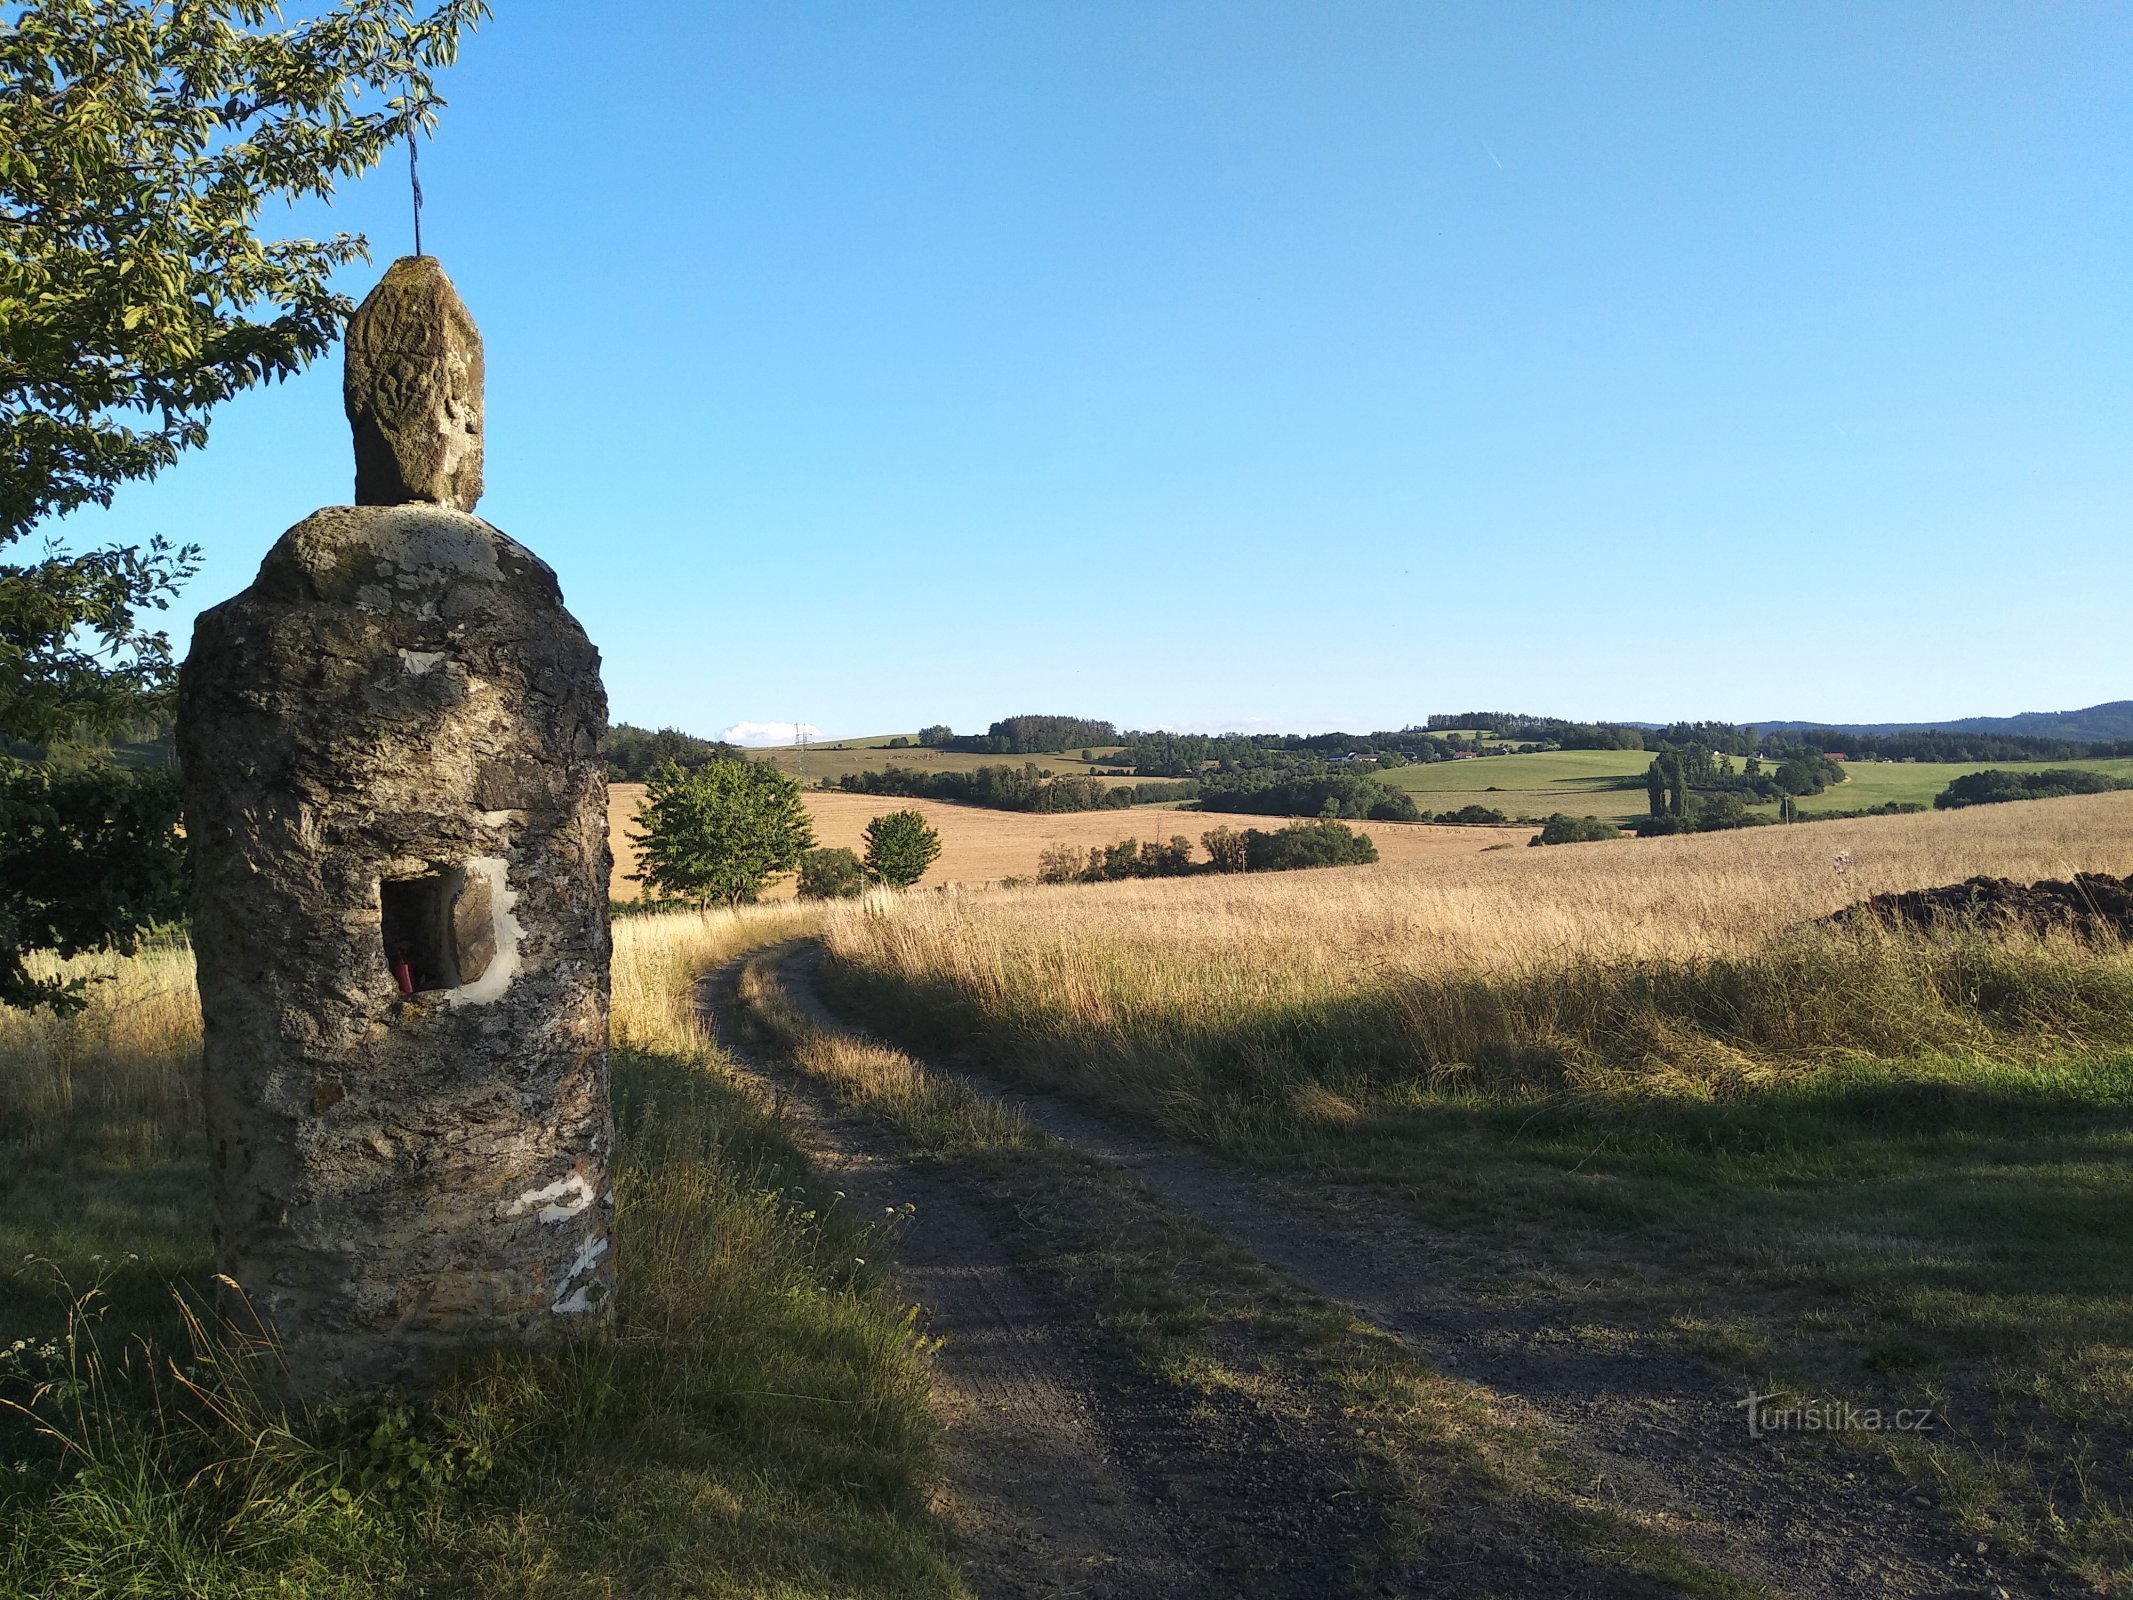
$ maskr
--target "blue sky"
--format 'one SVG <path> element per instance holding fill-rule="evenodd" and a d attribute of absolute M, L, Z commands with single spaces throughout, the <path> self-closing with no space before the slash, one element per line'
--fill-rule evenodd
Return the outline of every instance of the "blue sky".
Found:
<path fill-rule="evenodd" d="M 505 0 L 444 84 L 452 106 L 423 158 L 426 244 L 457 281 L 488 342 L 488 518 L 545 556 L 604 655 L 615 718 L 713 733 L 741 721 L 805 720 L 836 736 L 1054 710 L 1171 727 L 1383 728 L 1474 706 L 1592 717 L 1901 719 L 2056 708 L 2133 695 L 2123 617 L 2133 586 L 2133 11 L 2121 6 L 1213 3 L 579 4 Z M 76 541 L 160 533 L 205 545 L 208 563 L 179 618 L 240 588 L 283 528 L 350 491 L 338 361 L 228 407 L 207 450 L 65 530 Z M 367 231 L 379 266 L 408 248 L 405 172 L 392 166 L 277 227 Z"/>

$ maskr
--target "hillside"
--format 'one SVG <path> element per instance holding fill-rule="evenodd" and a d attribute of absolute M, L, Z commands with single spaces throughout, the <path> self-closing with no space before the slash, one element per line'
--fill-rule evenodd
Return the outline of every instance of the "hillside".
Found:
<path fill-rule="evenodd" d="M 2002 717 L 1971 717 L 1938 721 L 1866 724 L 1775 720 L 1754 722 L 1752 726 L 1765 733 L 1823 729 L 1839 732 L 1879 735 L 1909 732 L 1943 732 L 2008 735 L 2093 742 L 2133 739 L 2133 700 L 2119 700 L 2074 710 L 2025 713 Z"/>

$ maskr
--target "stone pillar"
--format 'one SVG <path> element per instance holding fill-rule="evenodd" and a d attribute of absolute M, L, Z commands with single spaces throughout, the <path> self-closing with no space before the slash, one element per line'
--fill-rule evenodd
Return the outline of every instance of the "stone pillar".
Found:
<path fill-rule="evenodd" d="M 205 1099 L 218 1263 L 281 1337 L 296 1387 L 312 1394 L 427 1382 L 469 1346 L 549 1341 L 605 1322 L 613 1289 L 607 1048 L 609 951 L 603 695 L 597 653 L 564 607 L 554 573 L 523 547 L 469 512 L 480 489 L 480 348 L 471 320 L 434 261 L 397 262 L 350 327 L 347 386 L 363 498 L 401 500 L 320 510 L 281 536 L 249 589 L 200 617 L 181 679 L 178 731 L 194 869 L 193 932 L 205 1029 Z M 357 340 L 363 328 L 396 328 L 395 341 Z"/>

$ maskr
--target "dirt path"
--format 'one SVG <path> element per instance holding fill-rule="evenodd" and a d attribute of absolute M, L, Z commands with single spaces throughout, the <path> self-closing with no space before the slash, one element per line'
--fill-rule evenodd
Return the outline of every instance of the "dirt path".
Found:
<path fill-rule="evenodd" d="M 1508 1314 L 1449 1289 L 1434 1264 L 1447 1247 L 1411 1222 L 1351 1195 L 1357 1214 L 1333 1220 L 1297 1209 L 1295 1197 L 1227 1165 L 1115 1127 L 1056 1099 L 929 1063 L 1011 1110 L 1068 1146 L 1123 1168 L 1168 1202 L 1228 1236 L 1255 1255 L 1398 1337 L 1433 1367 L 1484 1387 L 1508 1417 L 1529 1426 L 1592 1476 L 1591 1501 L 1667 1535 L 1713 1567 L 1785 1595 L 1922 1597 L 2052 1593 L 2044 1573 L 2003 1563 L 1963 1539 L 1868 1457 L 1817 1441 L 1750 1439 L 1736 1387 L 1712 1368 L 1646 1341 L 1623 1339 L 1605 1353 L 1548 1325 L 1545 1316 Z M 827 1008 L 812 984 L 821 949 L 803 945 L 782 963 L 788 996 L 825 1028 L 852 1028 Z"/>
<path fill-rule="evenodd" d="M 1300 1518 L 1299 1507 L 1337 1504 L 1339 1484 L 1318 1483 L 1326 1469 L 1248 1417 L 1214 1418 L 1168 1399 L 1079 1334 L 1075 1318 L 1016 1269 L 982 1195 L 950 1175 L 904 1159 L 887 1137 L 865 1120 L 842 1112 L 811 1081 L 783 1069 L 733 1022 L 738 961 L 705 981 L 704 1011 L 729 1055 L 775 1090 L 795 1138 L 849 1202 L 883 1218 L 897 1212 L 897 1275 L 940 1344 L 934 1364 L 948 1488 L 940 1508 L 959 1535 L 966 1577 L 981 1600 L 1076 1596 L 1096 1600 L 1232 1600 L 1240 1595 L 1306 1598 L 1348 1592 L 1340 1577 L 1355 1532 L 1338 1518 Z"/>

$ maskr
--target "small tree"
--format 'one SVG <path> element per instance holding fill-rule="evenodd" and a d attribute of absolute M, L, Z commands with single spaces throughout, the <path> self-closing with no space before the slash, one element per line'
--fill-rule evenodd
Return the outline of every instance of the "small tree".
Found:
<path fill-rule="evenodd" d="M 1533 846 L 1543 846 L 1608 840 L 1620 838 L 1620 829 L 1612 824 L 1590 816 L 1574 817 L 1561 813 L 1553 813 L 1545 821 L 1541 831 L 1528 842 Z"/>
<path fill-rule="evenodd" d="M 941 853 L 942 845 L 939 833 L 916 810 L 906 810 L 875 817 L 866 827 L 864 861 L 868 874 L 891 887 L 904 888 L 916 884 Z"/>
<path fill-rule="evenodd" d="M 1247 871 L 1246 837 L 1244 832 L 1229 826 L 1221 826 L 1203 834 L 1201 841 L 1209 856 L 1214 870 L 1226 873 Z"/>
<path fill-rule="evenodd" d="M 801 860 L 797 882 L 797 894 L 804 899 L 824 899 L 856 897 L 864 891 L 866 875 L 858 856 L 847 847 L 823 847 L 807 851 Z"/>
<path fill-rule="evenodd" d="M 1040 853 L 1037 877 L 1038 882 L 1045 884 L 1059 884 L 1077 881 L 1083 876 L 1085 865 L 1084 853 L 1078 845 L 1059 843 L 1046 848 Z"/>
<path fill-rule="evenodd" d="M 669 763 L 652 772 L 638 817 L 644 831 L 630 835 L 641 850 L 641 871 L 634 876 L 658 896 L 731 905 L 755 898 L 770 881 L 794 869 L 815 841 L 798 782 L 767 763 L 755 761 L 714 761 L 687 773 Z"/>

